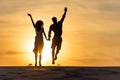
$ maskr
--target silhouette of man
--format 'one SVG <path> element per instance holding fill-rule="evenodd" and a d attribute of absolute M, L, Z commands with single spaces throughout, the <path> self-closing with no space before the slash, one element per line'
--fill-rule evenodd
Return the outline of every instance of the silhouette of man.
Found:
<path fill-rule="evenodd" d="M 57 56 L 59 52 L 60 48 L 61 50 L 62 36 L 62 24 L 65 18 L 67 10 L 67 7 L 64 8 L 64 13 L 60 21 L 57 22 L 57 18 L 55 17 L 52 18 L 53 24 L 50 26 L 48 36 L 48 40 L 50 41 L 51 34 L 52 30 L 54 32 L 54 36 L 52 40 L 52 46 L 51 44 L 52 52 L 52 64 L 55 64 L 55 60 L 57 60 Z M 56 48 L 56 52 L 55 54 L 55 50 Z"/>

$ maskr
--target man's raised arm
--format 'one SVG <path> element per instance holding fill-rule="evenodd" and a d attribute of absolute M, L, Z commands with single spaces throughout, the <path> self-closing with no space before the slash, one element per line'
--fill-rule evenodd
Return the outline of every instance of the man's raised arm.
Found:
<path fill-rule="evenodd" d="M 63 22 L 65 18 L 67 10 L 67 7 L 64 8 L 64 13 L 60 21 Z"/>
<path fill-rule="evenodd" d="M 28 15 L 31 19 L 32 23 L 35 29 L 35 24 L 31 15 L 31 14 L 28 13 Z"/>

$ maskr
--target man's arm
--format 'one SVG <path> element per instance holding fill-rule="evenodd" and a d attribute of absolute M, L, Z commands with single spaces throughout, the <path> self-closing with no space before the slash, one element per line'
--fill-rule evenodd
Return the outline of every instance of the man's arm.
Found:
<path fill-rule="evenodd" d="M 51 26 L 50 26 L 48 34 L 48 39 L 50 42 L 51 33 L 52 31 Z"/>
<path fill-rule="evenodd" d="M 35 24 L 31 15 L 31 14 L 28 13 L 28 15 L 31 19 L 32 23 L 35 29 Z"/>
<path fill-rule="evenodd" d="M 67 10 L 67 7 L 64 8 L 64 13 L 60 21 L 63 22 L 65 18 Z"/>

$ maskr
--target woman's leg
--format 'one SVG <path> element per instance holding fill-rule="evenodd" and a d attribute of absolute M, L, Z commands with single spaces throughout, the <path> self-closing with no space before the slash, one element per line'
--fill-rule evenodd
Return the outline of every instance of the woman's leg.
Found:
<path fill-rule="evenodd" d="M 35 67 L 37 67 L 37 53 L 35 53 Z"/>
<path fill-rule="evenodd" d="M 37 67 L 37 61 L 38 53 L 37 55 L 38 51 L 38 45 L 36 41 L 36 37 L 35 40 L 34 47 L 33 51 L 35 56 L 35 67 Z"/>
<path fill-rule="evenodd" d="M 38 55 L 37 52 L 38 54 L 38 49 L 35 47 L 33 51 L 35 56 L 35 67 L 37 67 L 37 59 Z"/>
<path fill-rule="evenodd" d="M 42 52 L 41 50 L 39 57 L 39 66 L 41 67 L 42 66 L 41 63 L 42 56 Z"/>
<path fill-rule="evenodd" d="M 39 65 L 41 68 L 42 64 L 41 66 L 42 54 L 43 45 L 39 50 Z"/>

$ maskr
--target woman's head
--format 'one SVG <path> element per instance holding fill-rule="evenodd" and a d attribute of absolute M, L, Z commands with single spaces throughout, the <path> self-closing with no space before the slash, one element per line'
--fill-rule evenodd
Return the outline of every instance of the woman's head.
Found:
<path fill-rule="evenodd" d="M 43 21 L 39 20 L 36 22 L 37 29 L 38 28 L 39 28 L 43 27 L 43 23 L 44 25 Z"/>

